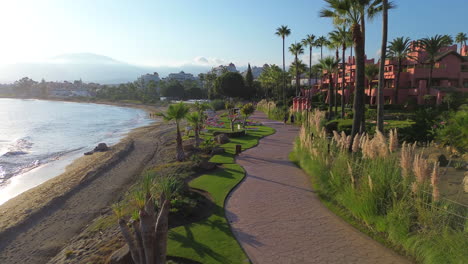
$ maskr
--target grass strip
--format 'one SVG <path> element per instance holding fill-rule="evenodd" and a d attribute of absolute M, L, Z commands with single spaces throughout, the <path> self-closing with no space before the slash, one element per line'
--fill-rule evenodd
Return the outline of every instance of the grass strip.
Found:
<path fill-rule="evenodd" d="M 226 153 L 213 156 L 210 161 L 222 164 L 219 169 L 201 176 L 191 181 L 189 185 L 194 188 L 200 189 L 209 192 L 216 206 L 212 215 L 208 218 L 202 221 L 179 227 L 170 230 L 168 248 L 168 255 L 190 259 L 202 263 L 250 263 L 250 262 L 231 231 L 230 226 L 225 216 L 224 205 L 226 197 L 235 186 L 240 183 L 245 176 L 245 172 L 243 168 L 235 163 L 235 145 L 242 145 L 242 151 L 253 147 L 258 144 L 260 138 L 274 133 L 274 129 L 264 126 L 258 126 L 257 129 L 248 130 L 246 136 L 237 138 L 232 138 L 230 142 L 220 146 L 225 147 Z M 230 131 L 226 128 L 214 128 L 204 135 L 204 138 L 212 137 L 212 133 L 216 131 Z M 225 122 L 227 127 L 229 122 Z"/>

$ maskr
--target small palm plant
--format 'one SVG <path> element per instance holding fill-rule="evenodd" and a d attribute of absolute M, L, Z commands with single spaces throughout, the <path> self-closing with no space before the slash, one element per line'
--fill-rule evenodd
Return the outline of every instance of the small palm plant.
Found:
<path fill-rule="evenodd" d="M 243 127 L 245 128 L 247 120 L 254 112 L 255 110 L 255 108 L 252 103 L 248 103 L 243 106 L 240 111 L 241 111 L 241 115 L 242 115 L 244 120 L 243 121 Z"/>
<path fill-rule="evenodd" d="M 186 118 L 190 125 L 194 128 L 195 138 L 195 146 L 197 147 L 199 146 L 200 138 L 199 136 L 200 130 L 202 123 L 202 114 L 201 114 L 198 112 L 192 112 L 188 114 Z"/>
<path fill-rule="evenodd" d="M 180 180 L 172 176 L 158 176 L 151 172 L 144 173 L 142 184 L 138 190 L 133 193 L 133 201 L 137 209 L 132 216 L 132 220 L 128 222 L 125 218 L 121 205 L 117 205 L 113 208 L 118 218 L 118 223 L 122 234 L 128 246 L 134 263 L 139 264 L 143 263 L 148 264 L 161 264 L 166 263 L 166 258 L 168 231 L 168 222 L 170 207 L 170 202 L 177 193 L 181 190 L 183 185 Z M 159 211 L 156 211 L 156 207 L 159 207 Z M 132 229 L 128 226 L 131 224 Z"/>
<path fill-rule="evenodd" d="M 175 121 L 176 125 L 177 132 L 176 145 L 176 159 L 179 161 L 183 161 L 185 157 L 185 154 L 183 149 L 181 132 L 180 131 L 180 121 L 181 121 L 186 118 L 186 117 L 189 112 L 189 107 L 185 105 L 185 104 L 181 102 L 181 103 L 170 105 L 167 110 L 166 113 L 160 113 L 159 115 L 163 117 L 165 121 Z"/>

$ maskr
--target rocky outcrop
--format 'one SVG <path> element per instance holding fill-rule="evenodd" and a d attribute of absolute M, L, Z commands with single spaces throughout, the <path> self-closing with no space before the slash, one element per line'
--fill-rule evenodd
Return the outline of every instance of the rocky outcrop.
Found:
<path fill-rule="evenodd" d="M 96 152 L 105 152 L 109 150 L 109 148 L 106 143 L 99 143 L 94 149 L 93 151 L 85 152 L 84 155 L 91 155 Z"/>
<path fill-rule="evenodd" d="M 99 143 L 94 149 L 93 151 L 96 152 L 104 152 L 109 150 L 109 147 L 105 144 L 107 143 Z"/>

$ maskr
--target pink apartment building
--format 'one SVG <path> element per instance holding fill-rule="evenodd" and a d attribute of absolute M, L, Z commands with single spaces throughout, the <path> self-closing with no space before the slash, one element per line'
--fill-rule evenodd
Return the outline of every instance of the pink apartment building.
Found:
<path fill-rule="evenodd" d="M 400 84 L 398 92 L 398 102 L 395 102 L 395 85 L 398 68 L 398 64 L 396 60 L 387 59 L 385 65 L 384 99 L 386 103 L 393 104 L 397 103 L 402 104 L 412 101 L 418 104 L 432 103 L 433 104 L 440 104 L 443 98 L 447 93 L 454 92 L 459 92 L 464 93 L 468 92 L 468 46 L 463 45 L 461 49 L 461 53 L 457 52 L 457 45 L 442 48 L 437 58 L 433 70 L 431 88 L 428 84 L 430 73 L 430 66 L 428 63 L 428 57 L 426 52 L 413 43 L 410 54 L 402 63 L 402 71 L 400 74 Z M 354 92 L 355 74 L 355 57 L 348 57 L 345 67 L 345 84 L 342 81 L 341 63 L 339 73 L 332 75 L 333 82 L 338 89 L 338 93 L 341 94 L 341 88 L 344 84 L 345 90 L 344 94 L 346 103 L 348 103 L 352 92 Z M 302 96 L 294 98 L 294 109 L 299 110 L 308 109 L 310 96 L 322 91 L 328 91 L 329 78 L 326 72 L 324 72 L 321 84 L 316 86 L 311 90 L 302 89 Z M 366 100 L 372 104 L 376 103 L 377 88 L 372 89 L 369 87 L 377 87 L 378 82 L 377 79 L 371 80 L 366 80 L 365 88 Z M 366 60 L 366 64 L 375 63 L 374 59 Z"/>

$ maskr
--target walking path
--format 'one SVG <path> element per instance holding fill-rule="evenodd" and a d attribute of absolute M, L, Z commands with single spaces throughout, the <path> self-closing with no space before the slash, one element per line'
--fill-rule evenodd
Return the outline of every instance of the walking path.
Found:
<path fill-rule="evenodd" d="M 267 120 L 263 113 L 257 112 L 252 118 L 276 129 L 276 133 L 261 140 L 259 146 L 244 152 L 237 158 L 237 162 L 245 168 L 247 174 L 245 179 L 229 197 L 226 206 L 227 217 L 231 224 L 234 234 L 253 263 L 360 263 L 409 263 L 409 261 L 360 232 L 328 210 L 321 202 L 310 186 L 308 176 L 288 160 L 288 154 L 292 151 L 294 139 L 298 133 L 298 128 Z"/>

